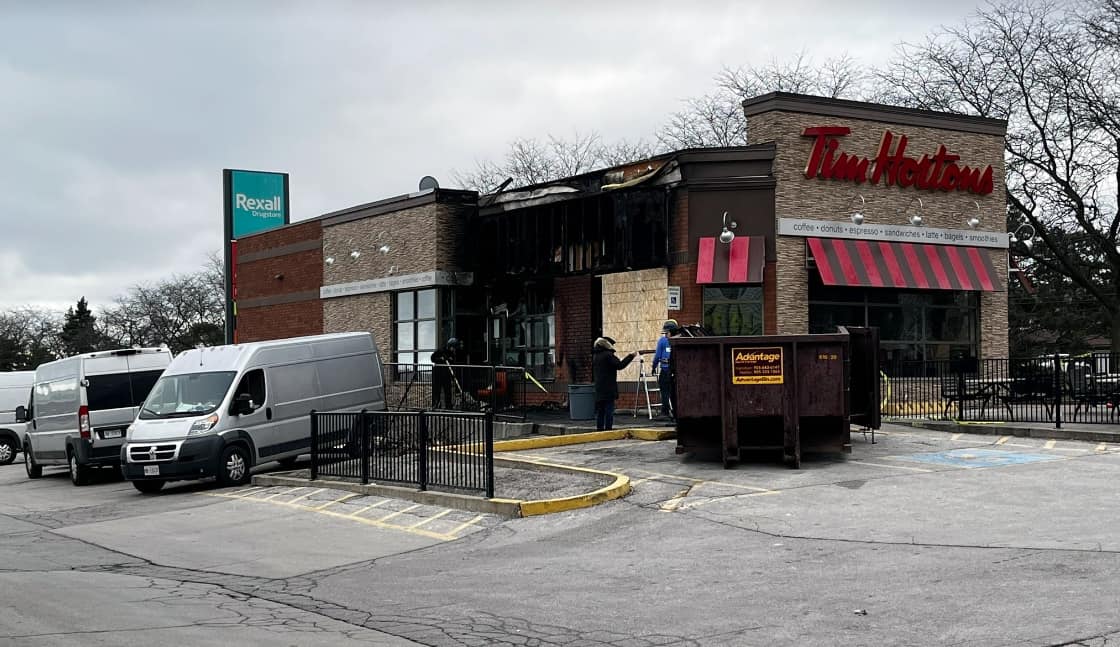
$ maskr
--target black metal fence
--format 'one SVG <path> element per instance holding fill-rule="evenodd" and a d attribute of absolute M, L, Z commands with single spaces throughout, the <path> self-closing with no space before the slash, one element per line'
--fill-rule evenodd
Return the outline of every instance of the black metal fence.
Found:
<path fill-rule="evenodd" d="M 476 365 L 449 365 L 385 363 L 385 390 L 387 405 L 393 411 L 443 410 L 469 412 L 492 412 L 499 418 L 524 420 L 526 416 L 526 373 L 524 368 L 518 367 Z"/>
<path fill-rule="evenodd" d="M 1092 423 L 1117 423 L 1120 404 L 1120 354 L 1098 353 L 1084 356 L 1056 355 L 1032 358 L 906 362 L 890 362 L 882 365 L 883 417 L 935 419 L 981 422 L 1017 422 L 1052 423 L 1059 428 L 1063 422 Z"/>
<path fill-rule="evenodd" d="M 311 416 L 311 480 L 326 476 L 358 480 L 362 483 L 377 482 L 411 485 L 421 490 L 440 489 L 461 492 L 480 492 L 490 499 L 494 496 L 493 413 L 473 413 L 410 411 L 313 412 Z"/>

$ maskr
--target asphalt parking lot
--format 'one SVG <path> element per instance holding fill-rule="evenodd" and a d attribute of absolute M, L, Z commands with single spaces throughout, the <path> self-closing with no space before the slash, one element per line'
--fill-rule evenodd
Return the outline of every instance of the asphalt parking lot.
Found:
<path fill-rule="evenodd" d="M 760 459 L 725 471 L 719 462 L 674 455 L 674 442 L 618 441 L 518 452 L 523 458 L 621 472 L 633 479 L 628 497 L 585 510 L 514 520 L 312 487 L 216 489 L 207 484 L 187 484 L 148 498 L 112 478 L 76 490 L 61 470 L 33 483 L 18 464 L 0 469 L 5 508 L 0 516 L 0 596 L 13 612 L 0 616 L 0 642 L 21 645 L 115 644 L 144 640 L 215 644 L 579 645 L 1103 645 L 1120 637 L 1120 445 L 963 434 L 887 427 L 875 443 L 855 433 L 851 456 L 807 459 L 799 471 Z"/>

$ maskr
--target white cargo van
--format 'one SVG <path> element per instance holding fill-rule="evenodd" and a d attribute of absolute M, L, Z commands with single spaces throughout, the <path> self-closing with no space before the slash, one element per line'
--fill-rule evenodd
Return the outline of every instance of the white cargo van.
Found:
<path fill-rule="evenodd" d="M 0 373 L 0 465 L 6 465 L 12 463 L 21 444 L 26 428 L 26 422 L 16 422 L 16 408 L 27 406 L 34 379 L 34 371 Z"/>
<path fill-rule="evenodd" d="M 127 427 L 135 417 L 139 406 L 172 358 L 171 352 L 164 347 L 126 349 L 88 353 L 40 365 L 37 369 L 29 409 L 17 411 L 17 420 L 29 421 L 23 444 L 25 469 L 29 478 L 39 478 L 46 465 L 68 465 L 74 485 L 83 485 L 88 481 L 91 469 L 97 467 L 117 468 L 120 463 L 120 450 Z"/>
<path fill-rule="evenodd" d="M 248 483 L 252 465 L 275 460 L 290 464 L 310 449 L 310 411 L 383 410 L 385 405 L 381 358 L 370 333 L 342 333 L 187 350 L 176 357 L 157 383 L 128 432 L 121 458 L 124 476 L 141 492 L 157 493 L 167 481 L 215 477 L 222 486 Z"/>

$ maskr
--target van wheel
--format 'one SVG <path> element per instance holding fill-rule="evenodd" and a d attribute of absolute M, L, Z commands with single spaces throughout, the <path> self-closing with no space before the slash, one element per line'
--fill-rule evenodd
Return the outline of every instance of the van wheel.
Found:
<path fill-rule="evenodd" d="M 15 460 L 15 456 L 18 448 L 16 441 L 9 437 L 0 437 L 0 465 L 6 465 L 10 464 Z"/>
<path fill-rule="evenodd" d="M 90 481 L 91 473 L 90 467 L 79 463 L 75 451 L 69 451 L 68 456 L 69 470 L 72 483 L 76 486 L 84 486 Z"/>
<path fill-rule="evenodd" d="M 28 478 L 33 479 L 39 479 L 42 475 L 42 467 L 35 463 L 32 454 L 30 443 L 29 442 L 25 444 L 24 451 L 24 462 L 25 468 Z"/>
<path fill-rule="evenodd" d="M 219 484 L 224 487 L 247 484 L 250 479 L 250 465 L 247 452 L 242 445 L 230 445 L 223 451 L 219 465 L 218 478 Z"/>
<path fill-rule="evenodd" d="M 155 494 L 162 490 L 166 482 L 162 480 L 137 480 L 131 482 L 139 492 L 146 494 Z"/>

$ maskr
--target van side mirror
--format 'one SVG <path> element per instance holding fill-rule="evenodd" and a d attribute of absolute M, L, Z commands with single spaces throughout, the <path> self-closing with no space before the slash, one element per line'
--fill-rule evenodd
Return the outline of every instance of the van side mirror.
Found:
<path fill-rule="evenodd" d="M 27 410 L 25 406 L 21 405 L 16 407 L 15 412 L 16 422 L 23 423 L 28 421 Z"/>
<path fill-rule="evenodd" d="M 250 394 L 246 393 L 241 393 L 235 397 L 233 405 L 233 413 L 236 415 L 247 415 L 253 413 L 252 399 Z"/>

